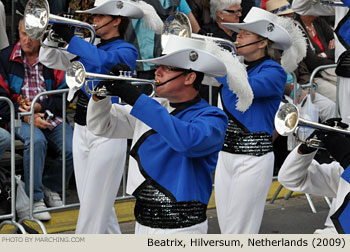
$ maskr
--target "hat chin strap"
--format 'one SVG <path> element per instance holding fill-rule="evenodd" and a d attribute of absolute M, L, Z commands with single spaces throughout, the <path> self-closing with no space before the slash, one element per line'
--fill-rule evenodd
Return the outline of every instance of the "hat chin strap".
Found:
<path fill-rule="evenodd" d="M 236 49 L 242 48 L 248 46 L 258 43 L 268 38 L 264 38 L 262 39 L 261 39 L 257 41 L 240 46 L 237 46 Z"/>
<path fill-rule="evenodd" d="M 108 25 L 112 22 L 114 21 L 114 17 L 113 19 L 103 25 L 96 29 L 95 28 L 95 32 L 104 27 Z"/>
<path fill-rule="evenodd" d="M 164 85 L 169 82 L 178 78 L 183 75 L 188 73 L 188 71 L 185 71 L 176 76 L 162 83 L 155 85 L 158 87 Z"/>

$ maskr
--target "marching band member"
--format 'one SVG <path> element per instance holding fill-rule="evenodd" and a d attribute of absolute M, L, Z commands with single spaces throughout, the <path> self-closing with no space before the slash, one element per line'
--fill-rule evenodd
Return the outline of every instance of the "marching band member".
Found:
<path fill-rule="evenodd" d="M 223 83 L 220 92 L 220 98 L 223 109 L 229 117 L 229 125 L 226 133 L 224 146 L 219 154 L 218 164 L 215 176 L 215 196 L 218 219 L 221 233 L 258 233 L 261 223 L 267 194 L 272 182 L 274 159 L 272 141 L 274 116 L 281 101 L 287 76 L 285 71 L 280 64 L 272 60 L 268 52 L 275 48 L 284 51 L 283 54 L 290 55 L 286 50 L 292 46 L 292 40 L 286 29 L 279 24 L 284 22 L 289 25 L 291 21 L 283 20 L 275 15 L 259 8 L 253 7 L 246 16 L 243 23 L 222 23 L 228 28 L 238 33 L 236 41 L 237 54 L 244 57 L 244 62 L 247 66 L 248 80 L 253 92 L 254 98 L 252 104 L 244 113 L 238 110 L 235 106 L 238 97 L 230 91 L 224 79 L 218 80 Z M 306 44 L 301 32 L 291 25 L 296 37 L 305 43 L 297 50 L 293 50 L 295 57 L 288 56 L 288 61 L 295 63 L 285 67 L 290 71 L 292 67 L 296 67 L 303 56 L 298 55 L 300 51 L 306 54 Z M 280 63 L 285 63 L 283 56 Z"/>
<path fill-rule="evenodd" d="M 207 206 L 212 190 L 212 174 L 216 165 L 218 154 L 222 146 L 227 125 L 227 117 L 223 111 L 209 104 L 197 94 L 205 73 L 211 76 L 224 76 L 226 72 L 226 66 L 219 58 L 204 50 L 205 46 L 205 41 L 172 35 L 163 51 L 164 56 L 144 61 L 159 65 L 154 75 L 157 81 L 156 94 L 158 98 L 153 99 L 143 94 L 136 88 L 125 81 L 115 83 L 106 87 L 108 91 L 118 96 L 131 106 L 122 106 L 118 104 L 112 104 L 109 98 L 100 100 L 95 96 L 89 101 L 87 120 L 88 129 L 97 135 L 110 138 L 133 138 L 129 166 L 127 192 L 137 197 L 134 212 L 136 219 L 135 233 L 161 234 L 176 233 L 207 233 L 208 225 L 206 215 Z M 111 71 L 118 73 L 118 68 Z"/>
<path fill-rule="evenodd" d="M 350 233 L 349 217 L 350 183 L 349 169 L 350 161 L 350 139 L 339 133 L 324 133 L 318 132 L 317 135 L 322 141 L 327 149 L 336 161 L 328 164 L 320 164 L 314 159 L 317 149 L 308 147 L 304 144 L 300 145 L 289 154 L 281 167 L 278 176 L 278 180 L 282 185 L 290 190 L 300 192 L 335 198 L 335 210 L 330 217 L 335 226 L 324 229 L 322 233 Z"/>
<path fill-rule="evenodd" d="M 127 139 L 112 139 L 96 136 L 89 131 L 86 126 L 86 115 L 89 96 L 83 88 L 75 92 L 78 97 L 73 138 L 73 153 L 75 177 L 80 204 L 80 209 L 75 233 L 121 233 L 114 207 L 115 200 L 125 165 Z M 65 71 L 71 64 L 71 60 L 77 56 L 88 72 L 107 74 L 112 66 L 118 63 L 127 64 L 132 71 L 135 66 L 138 53 L 135 47 L 122 39 L 129 22 L 129 18 L 142 18 L 147 10 L 147 17 L 154 25 L 163 24 L 152 7 L 144 2 L 135 2 L 127 0 L 96 0 L 94 8 L 79 12 L 93 14 L 93 22 L 96 26 L 95 31 L 97 36 L 101 37 L 101 42 L 97 45 L 93 45 L 74 35 L 70 28 L 64 25 L 54 25 L 53 30 L 68 43 L 67 52 L 60 50 L 47 48 L 40 51 L 40 57 L 44 64 L 60 67 Z M 71 92 L 68 98 L 72 98 Z"/>

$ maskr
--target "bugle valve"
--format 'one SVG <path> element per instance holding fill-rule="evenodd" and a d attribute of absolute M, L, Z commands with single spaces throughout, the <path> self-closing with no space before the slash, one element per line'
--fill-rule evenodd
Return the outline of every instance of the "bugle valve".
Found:
<path fill-rule="evenodd" d="M 131 77 L 130 72 L 126 72 L 122 71 L 120 76 L 101 74 L 86 72 L 85 68 L 82 63 L 78 61 L 73 61 L 71 67 L 67 68 L 66 75 L 66 81 L 69 88 L 75 90 L 80 90 L 83 86 L 88 94 L 95 94 L 101 96 L 112 96 L 104 86 L 96 90 L 94 88 L 90 89 L 88 82 L 101 81 L 129 81 L 133 85 L 137 86 L 146 85 L 152 85 L 152 92 L 148 96 L 152 97 L 155 95 L 155 91 L 157 82 L 154 80 L 143 79 L 135 78 Z"/>
<path fill-rule="evenodd" d="M 25 7 L 24 16 L 24 24 L 25 30 L 27 34 L 32 40 L 36 40 L 40 39 L 41 46 L 54 48 L 65 49 L 48 45 L 43 42 L 43 38 L 47 37 L 49 41 L 60 42 L 65 43 L 65 41 L 58 37 L 53 31 L 50 27 L 54 24 L 61 24 L 68 25 L 85 29 L 89 30 L 90 34 L 90 38 L 89 43 L 94 43 L 95 37 L 95 31 L 93 26 L 85 22 L 84 22 L 70 18 L 58 16 L 59 15 L 50 14 L 49 5 L 47 0 L 29 0 Z"/>

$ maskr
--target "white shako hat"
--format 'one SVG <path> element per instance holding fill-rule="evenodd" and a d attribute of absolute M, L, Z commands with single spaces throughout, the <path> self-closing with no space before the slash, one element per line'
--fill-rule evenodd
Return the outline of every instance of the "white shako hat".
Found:
<path fill-rule="evenodd" d="M 278 16 L 260 8 L 256 7 L 252 7 L 244 19 L 242 23 L 222 23 L 222 25 L 238 33 L 242 29 L 250 31 L 268 39 L 273 42 L 273 48 L 284 50 L 288 49 L 292 44 L 292 38 L 288 33 L 286 29 L 279 25 L 277 20 Z"/>
<path fill-rule="evenodd" d="M 243 112 L 248 109 L 252 102 L 253 94 L 247 78 L 247 73 L 244 65 L 239 62 L 238 58 L 234 56 L 229 52 L 220 47 L 211 39 L 196 39 L 169 34 L 165 45 L 162 52 L 163 56 L 151 59 L 143 60 L 138 60 L 138 62 L 146 62 L 158 65 L 166 65 L 201 72 L 213 77 L 220 77 L 227 76 L 227 82 L 231 91 L 237 95 L 238 99 L 236 106 L 238 110 Z"/>
<path fill-rule="evenodd" d="M 156 12 L 154 8 L 149 4 L 143 1 L 134 0 L 95 0 L 94 7 L 90 9 L 82 11 L 83 10 L 77 10 L 76 13 L 100 14 L 116 16 L 123 16 L 131 18 L 136 19 L 144 18 L 146 26 L 153 30 L 158 34 L 160 34 L 163 26 L 163 22 Z"/>
<path fill-rule="evenodd" d="M 210 76 L 217 77 L 221 77 L 225 76 L 227 72 L 225 64 L 218 57 L 211 53 L 206 50 L 206 43 L 204 40 L 200 40 L 174 35 L 169 35 L 169 38 L 162 52 L 163 56 L 151 59 L 143 60 L 138 60 L 138 62 L 147 62 L 152 64 L 178 67 L 178 68 L 196 71 L 204 73 Z"/>

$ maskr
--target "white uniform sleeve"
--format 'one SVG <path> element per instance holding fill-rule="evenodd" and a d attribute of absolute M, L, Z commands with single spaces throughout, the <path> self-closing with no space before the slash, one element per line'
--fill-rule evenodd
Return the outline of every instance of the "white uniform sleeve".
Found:
<path fill-rule="evenodd" d="M 90 131 L 96 135 L 105 137 L 110 138 L 127 138 L 132 139 L 133 137 L 136 122 L 136 118 L 130 115 L 132 107 L 128 105 L 112 104 L 110 99 L 112 98 L 108 97 L 104 99 L 97 102 L 92 99 L 91 98 L 88 105 L 87 118 L 87 126 Z"/>
<path fill-rule="evenodd" d="M 293 0 L 292 5 L 292 9 L 297 13 L 301 15 L 309 15 L 326 16 L 330 16 L 335 15 L 335 10 L 333 6 L 325 5 L 326 4 L 321 4 L 319 0 Z"/>
<path fill-rule="evenodd" d="M 288 155 L 279 172 L 278 176 L 278 180 L 282 185 L 290 190 L 300 192 L 335 198 L 337 193 L 339 180 L 342 173 L 344 171 L 338 162 L 333 162 L 329 164 L 324 164 L 320 165 L 317 161 L 313 159 L 316 152 L 310 154 L 302 155 L 297 152 L 299 145 Z"/>
<path fill-rule="evenodd" d="M 41 46 L 40 48 L 39 55 L 39 61 L 44 65 L 49 68 L 51 68 L 66 71 L 69 66 L 70 68 L 71 62 L 71 60 L 77 55 L 72 54 L 67 51 L 53 48 L 45 47 Z M 54 46 L 58 44 L 55 42 L 48 42 L 47 39 L 44 42 L 45 44 L 53 46 Z"/>

